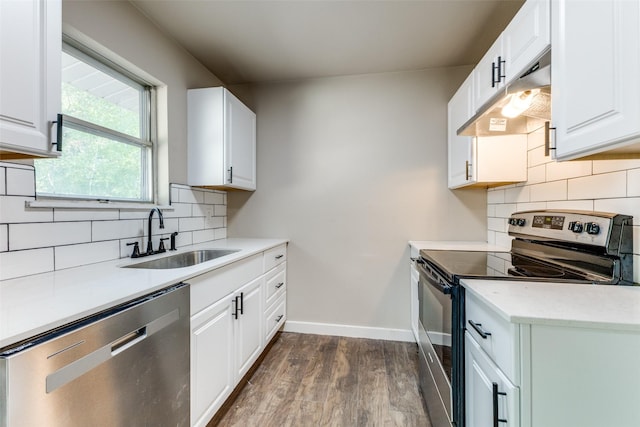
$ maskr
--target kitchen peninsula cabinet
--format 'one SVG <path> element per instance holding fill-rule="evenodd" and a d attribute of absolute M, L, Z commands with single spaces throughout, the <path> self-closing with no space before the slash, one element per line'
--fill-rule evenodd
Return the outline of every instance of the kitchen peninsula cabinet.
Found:
<path fill-rule="evenodd" d="M 597 154 L 613 156 L 634 153 L 636 158 L 640 153 L 640 52 L 640 4 L 636 1 L 614 1 L 606 0 L 582 2 L 559 0 L 552 2 L 552 83 L 552 121 L 555 128 L 555 159 L 564 160 Z"/>
<path fill-rule="evenodd" d="M 61 107 L 61 0 L 29 0 L 27 1 L 0 1 L 0 92 L 2 96 L 0 103 L 0 159 L 10 159 L 40 157 L 54 157 L 60 155 L 57 151 L 51 149 L 50 122 L 55 121 Z"/>
<path fill-rule="evenodd" d="M 227 89 L 223 87 L 188 89 L 188 185 L 225 190 L 256 190 L 256 115 Z"/>
<path fill-rule="evenodd" d="M 465 386 L 466 425 L 470 427 L 494 425 L 494 401 L 497 407 L 500 426 L 538 427 L 564 427 L 568 426 L 597 427 L 608 426 L 635 427 L 640 419 L 640 372 L 636 358 L 640 351 L 640 317 L 636 311 L 640 292 L 632 286 L 595 286 L 579 284 L 559 284 L 499 281 L 463 280 L 466 293 Z"/>

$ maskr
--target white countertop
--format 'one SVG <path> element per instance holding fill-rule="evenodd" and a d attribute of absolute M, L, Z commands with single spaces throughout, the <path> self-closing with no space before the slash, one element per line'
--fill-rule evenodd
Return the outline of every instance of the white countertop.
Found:
<path fill-rule="evenodd" d="M 177 251 L 133 260 L 128 258 L 13 279 L 0 282 L 0 348 L 93 314 L 116 305 L 231 263 L 287 242 L 287 239 L 224 239 L 181 248 Z M 136 269 L 119 267 L 197 249 L 209 249 L 212 248 L 240 249 L 239 252 L 190 267 L 171 269 Z"/>
<path fill-rule="evenodd" d="M 515 323 L 567 326 L 640 331 L 640 286 L 613 286 L 497 280 L 464 279 L 460 281 L 467 291 L 475 295 L 508 321 Z"/>

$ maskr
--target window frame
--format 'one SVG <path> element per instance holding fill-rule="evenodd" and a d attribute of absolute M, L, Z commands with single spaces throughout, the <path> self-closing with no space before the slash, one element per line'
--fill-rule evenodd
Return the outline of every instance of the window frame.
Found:
<path fill-rule="evenodd" d="M 141 189 L 140 198 L 116 198 L 108 196 L 79 196 L 38 192 L 36 186 L 36 197 L 40 200 L 68 202 L 78 201 L 83 202 L 98 202 L 103 208 L 105 203 L 114 202 L 120 204 L 154 205 L 157 201 L 157 169 L 158 165 L 157 142 L 157 103 L 156 87 L 152 84 L 85 45 L 64 34 L 62 34 L 62 51 L 108 75 L 134 88 L 139 87 L 141 96 L 139 108 L 140 118 L 140 138 L 69 115 L 63 114 L 63 128 L 67 128 L 141 148 L 141 156 L 146 155 L 146 160 L 140 159 L 142 168 Z"/>

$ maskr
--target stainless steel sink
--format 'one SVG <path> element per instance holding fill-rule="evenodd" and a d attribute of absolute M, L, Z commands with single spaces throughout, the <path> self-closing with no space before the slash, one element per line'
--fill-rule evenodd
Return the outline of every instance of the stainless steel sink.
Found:
<path fill-rule="evenodd" d="M 162 258 L 155 259 L 129 265 L 122 267 L 129 268 L 160 269 L 168 269 L 188 267 L 208 261 L 240 251 L 237 249 L 204 249 L 202 250 L 195 250 L 177 254 Z"/>

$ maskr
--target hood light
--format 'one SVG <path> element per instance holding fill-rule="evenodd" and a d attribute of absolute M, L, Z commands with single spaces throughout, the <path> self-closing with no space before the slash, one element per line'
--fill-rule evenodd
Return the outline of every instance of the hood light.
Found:
<path fill-rule="evenodd" d="M 533 99 L 540 91 L 539 89 L 534 89 L 532 90 L 528 90 L 516 93 L 512 95 L 508 103 L 502 108 L 501 113 L 504 117 L 511 118 L 515 118 L 521 114 L 531 106 Z"/>

